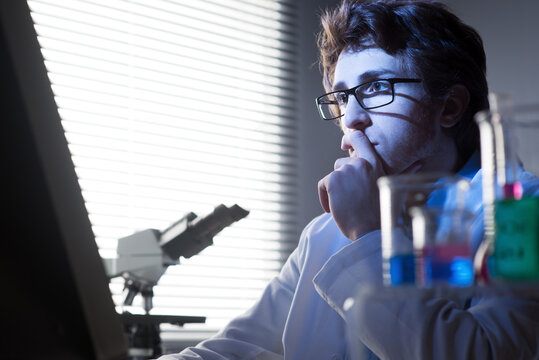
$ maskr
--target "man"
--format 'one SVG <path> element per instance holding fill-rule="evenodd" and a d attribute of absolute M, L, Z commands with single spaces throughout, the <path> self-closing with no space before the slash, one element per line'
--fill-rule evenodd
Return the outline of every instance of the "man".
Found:
<path fill-rule="evenodd" d="M 304 229 L 299 243 L 279 274 L 268 285 L 259 301 L 247 312 L 233 320 L 216 336 L 178 354 L 166 356 L 162 359 L 343 359 L 350 356 L 350 345 L 346 340 L 346 324 L 343 318 L 343 304 L 356 287 L 381 284 L 380 226 L 379 201 L 376 181 L 381 175 L 424 172 L 436 170 L 456 172 L 477 182 L 479 166 L 477 129 L 472 115 L 488 106 L 484 51 L 479 35 L 439 4 L 427 2 L 367 2 L 346 0 L 336 9 L 323 15 L 319 46 L 327 94 L 316 99 L 324 119 L 337 119 L 344 133 L 341 146 L 350 156 L 335 161 L 335 170 L 319 182 L 320 201 L 326 213 L 315 219 Z M 416 303 L 412 308 L 386 309 L 376 306 L 364 325 L 360 340 L 375 354 L 384 358 L 427 358 L 494 357 L 510 353 L 537 356 L 538 303 L 491 299 L 461 306 L 443 298 L 433 303 Z M 399 316 L 404 312 L 410 324 L 400 323 Z M 526 317 L 531 310 L 535 317 Z"/>

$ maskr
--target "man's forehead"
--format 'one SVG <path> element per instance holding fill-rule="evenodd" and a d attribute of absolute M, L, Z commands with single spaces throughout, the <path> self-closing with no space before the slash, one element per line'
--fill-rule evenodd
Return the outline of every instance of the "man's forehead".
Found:
<path fill-rule="evenodd" d="M 398 75 L 403 73 L 402 61 L 399 57 L 391 55 L 378 48 L 368 48 L 359 50 L 345 49 L 339 56 L 335 69 L 333 86 L 336 90 L 343 87 L 348 87 L 386 75 Z"/>

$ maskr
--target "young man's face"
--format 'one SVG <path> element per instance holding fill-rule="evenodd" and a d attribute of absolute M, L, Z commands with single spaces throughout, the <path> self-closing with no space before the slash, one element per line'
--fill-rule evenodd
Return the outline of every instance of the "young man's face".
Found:
<path fill-rule="evenodd" d="M 440 111 L 431 105 L 422 83 L 394 83 L 395 98 L 392 103 L 378 108 L 367 110 L 363 109 L 354 97 L 350 96 L 345 109 L 345 115 L 340 119 L 341 127 L 346 134 L 351 131 L 363 131 L 381 159 L 385 170 L 389 174 L 409 173 L 421 171 L 450 170 L 454 164 L 447 164 L 450 160 L 446 153 L 452 140 L 443 134 L 439 123 Z M 371 48 L 359 51 L 343 51 L 339 57 L 335 70 L 334 83 L 334 90 L 348 89 L 365 82 L 380 79 L 403 78 L 417 78 L 411 74 L 405 73 L 398 58 L 392 56 L 377 48 Z M 343 136 L 343 149 L 350 149 L 351 156 L 361 156 L 361 154 L 355 154 L 347 136 Z"/>

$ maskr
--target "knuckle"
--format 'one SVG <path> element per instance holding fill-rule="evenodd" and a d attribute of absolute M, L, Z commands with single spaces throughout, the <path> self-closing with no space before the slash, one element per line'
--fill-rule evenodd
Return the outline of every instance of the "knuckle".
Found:
<path fill-rule="evenodd" d="M 341 167 L 347 163 L 348 161 L 349 163 L 350 158 L 346 157 L 342 158 L 339 158 L 335 160 L 334 164 L 334 168 L 335 170 Z"/>
<path fill-rule="evenodd" d="M 359 157 L 356 159 L 356 163 L 361 166 L 366 166 L 364 165 L 368 164 L 368 161 L 361 157 Z"/>
<path fill-rule="evenodd" d="M 355 171 L 355 166 L 349 163 L 345 164 L 340 168 L 341 175 L 342 174 L 347 174 Z"/>
<path fill-rule="evenodd" d="M 364 169 L 368 169 L 372 168 L 372 166 L 370 162 L 363 158 L 357 158 L 356 162 L 359 167 Z"/>
<path fill-rule="evenodd" d="M 335 186 L 342 181 L 342 172 L 338 171 L 331 173 L 330 175 L 327 182 L 327 187 L 330 188 L 334 186 Z"/>

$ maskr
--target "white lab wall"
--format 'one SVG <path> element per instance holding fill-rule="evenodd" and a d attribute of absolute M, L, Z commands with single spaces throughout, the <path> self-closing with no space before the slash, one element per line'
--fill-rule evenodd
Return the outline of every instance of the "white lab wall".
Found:
<path fill-rule="evenodd" d="M 532 104 L 539 105 L 539 23 L 538 19 L 539 11 L 539 2 L 534 0 L 515 0 L 511 1 L 493 0 L 448 0 L 448 5 L 467 23 L 473 26 L 483 38 L 485 50 L 487 55 L 487 76 L 490 92 L 507 93 L 512 95 L 515 106 Z M 539 129 L 519 129 L 515 134 L 520 158 L 527 170 L 539 175 Z"/>
<path fill-rule="evenodd" d="M 483 39 L 487 58 L 487 75 L 490 91 L 497 92 L 506 92 L 512 94 L 516 105 L 534 103 L 539 102 L 538 88 L 539 80 L 539 1 L 533 0 L 514 0 L 510 1 L 502 0 L 447 0 L 446 2 L 462 20 L 476 29 Z"/>
<path fill-rule="evenodd" d="M 464 21 L 476 29 L 483 38 L 487 57 L 487 74 L 491 91 L 512 93 L 517 104 L 539 103 L 539 0 L 446 0 L 445 3 Z M 299 154 L 300 165 L 299 172 L 299 200 L 300 228 L 322 211 L 318 202 L 317 181 L 332 170 L 334 160 L 344 154 L 340 149 L 340 134 L 336 126 L 322 122 L 317 115 L 313 99 L 323 92 L 320 74 L 315 64 L 317 57 L 314 34 L 318 31 L 320 9 L 338 3 L 334 0 L 298 0 L 299 14 L 299 52 L 300 56 L 299 69 Z"/>

